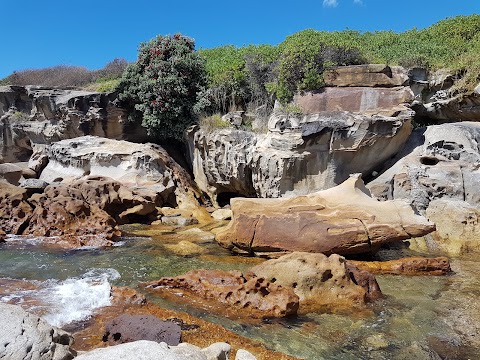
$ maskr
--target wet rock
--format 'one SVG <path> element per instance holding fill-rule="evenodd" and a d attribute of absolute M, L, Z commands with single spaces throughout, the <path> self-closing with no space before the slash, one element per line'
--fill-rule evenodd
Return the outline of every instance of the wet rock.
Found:
<path fill-rule="evenodd" d="M 22 176 L 22 168 L 14 164 L 8 163 L 2 163 L 4 164 L 0 164 L 0 180 L 2 180 L 16 186 L 19 184 L 19 181 Z"/>
<path fill-rule="evenodd" d="M 169 244 L 165 245 L 165 248 L 179 256 L 191 256 L 198 255 L 202 254 L 206 252 L 206 249 L 189 241 L 182 240 L 176 244 Z"/>
<path fill-rule="evenodd" d="M 166 344 L 160 344 L 153 341 L 142 340 L 93 350 L 79 355 L 74 359 L 81 360 L 101 360 L 124 359 L 149 360 L 156 360 L 160 359 L 165 360 L 180 360 L 184 359 L 170 350 Z"/>
<path fill-rule="evenodd" d="M 237 271 L 207 270 L 200 269 L 191 271 L 182 276 L 170 278 L 166 277 L 148 284 L 147 287 L 154 290 L 164 288 L 188 291 L 189 296 L 195 296 L 222 304 L 227 304 L 234 307 L 239 310 L 239 316 L 262 318 L 267 317 L 281 317 L 291 315 L 296 313 L 298 308 L 298 296 L 294 294 L 292 289 L 286 288 L 270 282 L 261 277 L 258 277 L 253 274 L 243 274 Z"/>
<path fill-rule="evenodd" d="M 186 230 L 180 231 L 179 230 L 178 235 L 180 235 L 188 241 L 190 242 L 197 243 L 210 243 L 215 242 L 215 237 L 213 233 L 209 231 L 205 231 L 198 228 L 192 228 Z"/>
<path fill-rule="evenodd" d="M 247 351 L 242 349 L 240 349 L 236 352 L 235 359 L 236 360 L 257 360 L 257 359 L 254 355 Z"/>
<path fill-rule="evenodd" d="M 35 171 L 36 174 L 40 174 L 47 165 L 49 160 L 47 153 L 46 147 L 45 146 L 39 147 L 41 146 L 37 146 L 34 150 L 28 162 L 28 166 L 31 170 Z"/>
<path fill-rule="evenodd" d="M 106 331 L 103 337 L 103 341 L 113 345 L 141 340 L 146 340 L 158 342 L 164 342 L 170 345 L 178 345 L 181 338 L 181 330 L 180 326 L 172 322 L 164 321 L 150 315 L 139 316 L 135 315 L 122 315 L 106 323 Z"/>
<path fill-rule="evenodd" d="M 36 179 L 38 177 L 37 173 L 33 170 L 28 168 L 23 168 L 22 171 L 22 177 L 25 179 Z"/>
<path fill-rule="evenodd" d="M 233 251 L 265 256 L 279 256 L 286 252 L 298 251 L 315 252 L 330 254 L 335 253 L 343 255 L 363 253 L 375 251 L 383 244 L 425 235 L 433 231 L 436 227 L 423 217 L 415 214 L 409 205 L 405 201 L 380 202 L 372 198 L 357 174 L 337 187 L 304 196 L 278 199 L 248 199 L 240 198 L 232 199 L 231 203 L 233 218 L 229 225 L 216 233 L 216 240 L 220 245 Z"/>
<path fill-rule="evenodd" d="M 42 319 L 34 315 L 29 314 L 18 306 L 11 305 L 0 303 L 0 312 L 2 320 L 2 325 L 0 328 L 0 358 L 11 360 L 22 360 L 26 359 L 37 360 L 68 360 L 73 359 L 76 354 L 70 347 L 73 343 L 73 338 L 67 333 L 57 328 L 50 325 Z"/>
<path fill-rule="evenodd" d="M 451 273 L 450 263 L 447 257 L 426 258 L 422 257 L 410 257 L 408 258 L 403 258 L 395 260 L 383 261 L 360 261 L 348 260 L 346 263 L 354 265 L 358 268 L 376 274 L 412 275 L 446 275 Z"/>
<path fill-rule="evenodd" d="M 342 66 L 323 72 L 326 86 L 348 87 L 362 86 L 365 87 L 391 87 L 408 85 L 409 81 L 409 77 L 407 72 L 404 68 L 397 66 L 390 66 L 382 64 L 367 64 L 363 65 Z"/>
<path fill-rule="evenodd" d="M 300 302 L 300 311 L 304 313 L 311 311 L 326 311 L 331 312 L 353 308 L 358 308 L 364 305 L 367 301 L 372 300 L 381 296 L 381 292 L 373 276 L 368 277 L 364 276 L 367 281 L 360 281 L 357 271 L 354 278 L 351 269 L 347 266 L 344 258 L 334 254 L 328 257 L 319 253 L 309 253 L 295 252 L 276 259 L 269 260 L 251 269 L 256 275 L 263 278 L 267 281 L 288 288 L 292 288 L 299 298 Z M 375 282 L 375 286 L 370 285 L 369 281 Z"/>
<path fill-rule="evenodd" d="M 378 299 L 383 296 L 379 286 L 374 275 L 370 272 L 366 270 L 359 268 L 354 265 L 350 263 L 346 262 L 346 267 L 348 271 L 351 280 L 357 285 L 361 286 L 366 292 L 365 297 L 366 301 L 373 301 Z"/>

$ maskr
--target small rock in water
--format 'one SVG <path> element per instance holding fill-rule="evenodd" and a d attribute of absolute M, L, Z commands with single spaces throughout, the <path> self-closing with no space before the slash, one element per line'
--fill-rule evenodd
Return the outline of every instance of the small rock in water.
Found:
<path fill-rule="evenodd" d="M 171 245 L 165 245 L 166 248 L 170 251 L 180 256 L 191 256 L 198 255 L 202 254 L 206 252 L 206 249 L 200 246 L 188 241 L 180 241 L 179 243 Z"/>
<path fill-rule="evenodd" d="M 181 330 L 180 326 L 173 322 L 168 321 L 164 321 L 152 315 L 122 315 L 106 323 L 106 332 L 103 337 L 103 341 L 107 342 L 111 345 L 120 344 L 140 340 L 147 340 L 159 342 L 164 342 L 170 345 L 178 345 L 181 338 Z"/>
<path fill-rule="evenodd" d="M 382 334 L 377 334 L 369 336 L 365 340 L 365 345 L 367 346 L 369 350 L 378 350 L 387 348 L 389 345 L 388 341 L 386 340 L 384 335 Z"/>

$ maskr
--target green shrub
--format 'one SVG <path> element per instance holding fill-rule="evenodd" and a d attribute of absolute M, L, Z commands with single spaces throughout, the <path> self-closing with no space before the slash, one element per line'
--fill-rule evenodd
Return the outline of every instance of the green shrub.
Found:
<path fill-rule="evenodd" d="M 128 66 L 118 86 L 119 98 L 131 111 L 131 116 L 136 119 L 140 118 L 149 135 L 162 139 L 181 139 L 186 128 L 195 121 L 193 109 L 196 102 L 197 94 L 206 83 L 204 63 L 194 49 L 194 40 L 179 34 L 171 36 L 160 36 L 140 45 L 137 63 Z"/>

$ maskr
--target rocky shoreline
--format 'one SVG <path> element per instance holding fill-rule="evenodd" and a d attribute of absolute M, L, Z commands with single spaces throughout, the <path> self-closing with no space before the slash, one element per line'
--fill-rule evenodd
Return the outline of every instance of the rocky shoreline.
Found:
<path fill-rule="evenodd" d="M 0 243 L 16 241 L 16 236 L 41 238 L 43 244 L 62 249 L 107 248 L 116 245 L 125 236 L 124 225 L 140 223 L 165 235 L 186 227 L 183 240 L 164 248 L 187 258 L 203 254 L 205 245 L 214 243 L 237 255 L 270 258 L 246 270 L 197 269 L 177 276 L 167 276 L 143 284 L 144 291 L 214 312 L 231 319 L 246 318 L 252 322 L 315 313 L 342 313 L 369 312 L 369 304 L 384 297 L 374 274 L 439 276 L 451 274 L 450 260 L 437 254 L 452 256 L 478 252 L 480 246 L 477 237 L 480 212 L 480 197 L 476 186 L 480 179 L 480 131 L 477 93 L 465 94 L 460 98 L 438 100 L 440 74 L 424 75 L 419 71 L 373 64 L 340 68 L 328 74 L 327 86 L 321 91 L 297 95 L 294 101 L 303 115 L 286 113 L 276 108 L 268 120 L 266 133 L 244 130 L 245 113 L 223 117 L 227 127 L 210 131 L 194 126 L 186 133 L 188 153 L 171 155 L 159 145 L 151 143 L 138 124 L 128 123 L 126 111 L 119 107 L 115 95 L 33 87 L 0 87 L 0 106 L 2 159 L 0 165 Z M 174 359 L 227 359 L 229 351 L 235 352 L 235 359 L 294 359 L 188 314 L 177 315 L 149 302 L 132 288 L 112 291 L 112 305 L 95 314 L 84 329 L 71 335 L 16 307 L 0 303 L 0 312 L 11 317 L 11 328 L 1 329 L 0 359 L 106 359 L 121 356 Z M 369 261 L 380 248 L 405 245 L 405 240 L 413 248 L 422 250 L 424 257 L 379 262 Z M 424 128 L 412 129 L 420 117 L 439 122 Z M 167 329 L 171 337 L 155 338 L 156 327 Z M 136 327 L 147 331 L 142 334 L 116 335 Z M 181 324 L 159 322 L 175 317 Z M 126 319 L 115 319 L 120 313 L 133 317 Z M 119 346 L 118 337 L 129 340 Z M 187 158 L 186 165 L 179 161 L 184 154 Z"/>

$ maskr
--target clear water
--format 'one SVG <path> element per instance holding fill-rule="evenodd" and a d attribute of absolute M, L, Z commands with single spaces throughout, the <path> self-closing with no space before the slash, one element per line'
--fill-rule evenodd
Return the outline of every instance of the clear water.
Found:
<path fill-rule="evenodd" d="M 301 358 L 316 359 L 480 359 L 480 350 L 476 349 L 480 342 L 480 304 L 476 304 L 480 291 L 480 280 L 477 273 L 480 263 L 480 257 L 470 257 L 451 261 L 455 274 L 447 277 L 424 277 L 378 276 L 377 279 L 386 298 L 372 305 L 372 315 L 311 314 L 294 319 L 284 319 L 259 325 L 244 324 L 156 298 L 149 294 L 150 299 L 164 306 L 185 311 L 222 325 L 245 336 L 262 341 L 270 348 Z M 98 307 L 107 305 L 110 284 L 138 288 L 139 283 L 157 279 L 163 276 L 174 276 L 198 268 L 246 270 L 259 260 L 234 257 L 211 242 L 199 241 L 205 254 L 186 257 L 176 255 L 170 251 L 168 245 L 176 244 L 186 236 L 165 232 L 157 232 L 154 237 L 126 238 L 121 246 L 108 249 L 90 249 L 67 251 L 43 247 L 34 241 L 23 241 L 0 244 L 0 299 L 26 301 L 33 296 L 42 298 L 43 314 L 52 323 L 60 325 L 86 317 Z M 12 286 L 2 287 L 2 283 L 11 283 L 16 279 L 34 280 L 36 290 L 12 292 Z M 189 235 L 187 240 L 194 241 L 194 236 Z"/>

